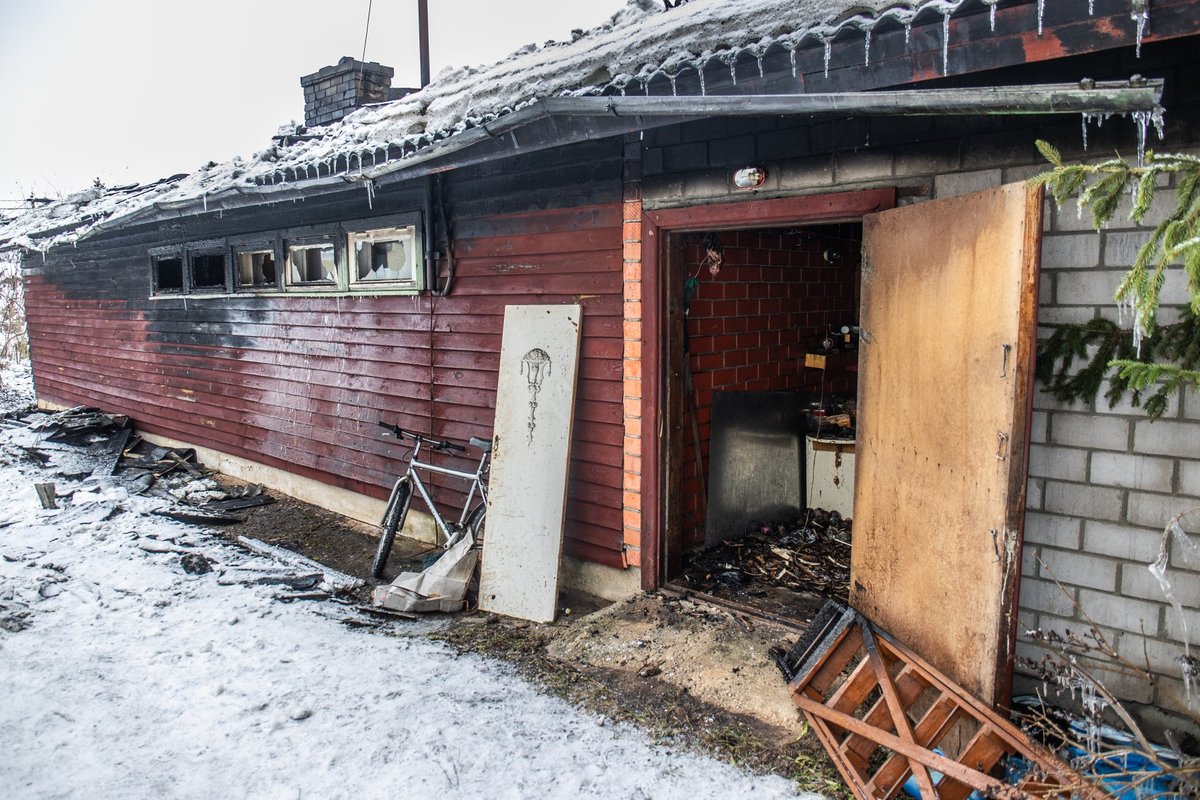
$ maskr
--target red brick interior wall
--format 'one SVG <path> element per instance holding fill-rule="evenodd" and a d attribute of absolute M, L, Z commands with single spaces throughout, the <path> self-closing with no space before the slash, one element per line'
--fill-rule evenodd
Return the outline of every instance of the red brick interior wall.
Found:
<path fill-rule="evenodd" d="M 715 277 L 701 263 L 705 253 L 701 236 L 689 241 L 684 252 L 686 276 L 696 275 L 700 281 L 690 303 L 687 321 L 703 469 L 702 475 L 696 462 L 690 424 L 686 417 L 681 468 L 685 547 L 702 544 L 704 519 L 701 489 L 707 482 L 712 397 L 714 391 L 798 391 L 798 402 L 834 395 L 855 397 L 856 372 L 805 368 L 804 353 L 818 349 L 826 333 L 838 331 L 842 325 L 857 325 L 861 225 L 836 225 L 787 230 L 751 230 L 719 233 L 724 262 Z"/>

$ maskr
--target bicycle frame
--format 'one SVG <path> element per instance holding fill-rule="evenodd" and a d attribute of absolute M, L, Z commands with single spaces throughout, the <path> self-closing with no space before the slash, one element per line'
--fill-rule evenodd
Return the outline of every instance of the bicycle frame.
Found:
<path fill-rule="evenodd" d="M 468 516 L 472 509 L 472 502 L 477 495 L 482 502 L 487 503 L 486 485 L 483 480 L 490 452 L 483 452 L 475 471 L 472 473 L 441 466 L 420 460 L 420 450 L 424 443 L 423 439 L 417 439 L 410 457 L 408 471 L 397 482 L 407 479 L 411 482 L 429 510 L 439 530 L 446 540 L 442 548 L 447 549 L 452 546 L 460 536 Z M 422 479 L 418 470 L 444 475 L 472 482 L 454 531 L 452 530 L 432 499 Z"/>

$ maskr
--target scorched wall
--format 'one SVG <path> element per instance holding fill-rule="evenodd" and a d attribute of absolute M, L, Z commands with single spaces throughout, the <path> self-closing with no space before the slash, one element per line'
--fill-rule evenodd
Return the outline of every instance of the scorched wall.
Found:
<path fill-rule="evenodd" d="M 462 170 L 446 183 L 447 208 L 458 271 L 451 296 L 290 296 L 286 293 L 208 297 L 150 297 L 149 247 L 421 209 L 420 187 L 376 190 L 372 207 L 362 187 L 325 197 L 181 219 L 171 224 L 135 227 L 26 258 L 26 298 L 36 384 L 40 400 L 63 405 L 88 404 L 133 417 L 139 429 L 210 448 L 382 499 L 401 467 L 399 447 L 379 434 L 378 419 L 453 440 L 490 436 L 504 306 L 519 303 L 580 303 L 583 308 L 583 337 L 568 508 L 567 553 L 610 566 L 625 567 L 621 525 L 622 352 L 621 145 L 612 143 L 569 148 L 534 160 L 514 158 L 503 167 Z"/>

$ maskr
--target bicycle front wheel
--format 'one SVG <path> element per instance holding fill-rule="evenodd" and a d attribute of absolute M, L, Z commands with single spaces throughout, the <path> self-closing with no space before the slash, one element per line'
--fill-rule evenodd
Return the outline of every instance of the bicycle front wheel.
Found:
<path fill-rule="evenodd" d="M 411 485 L 407 479 L 400 479 L 393 489 L 381 523 L 381 538 L 371 568 L 371 577 L 378 578 L 382 576 L 397 532 L 402 526 L 407 513 L 411 497 Z"/>

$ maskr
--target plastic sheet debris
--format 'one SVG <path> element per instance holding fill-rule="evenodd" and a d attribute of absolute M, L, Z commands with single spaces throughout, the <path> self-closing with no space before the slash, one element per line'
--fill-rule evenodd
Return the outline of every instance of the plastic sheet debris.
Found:
<path fill-rule="evenodd" d="M 478 550 L 470 530 L 464 529 L 461 536 L 433 563 L 420 572 L 403 572 L 391 584 L 376 587 L 373 593 L 373 605 L 401 612 L 452 612 L 461 610 L 478 560 Z"/>

